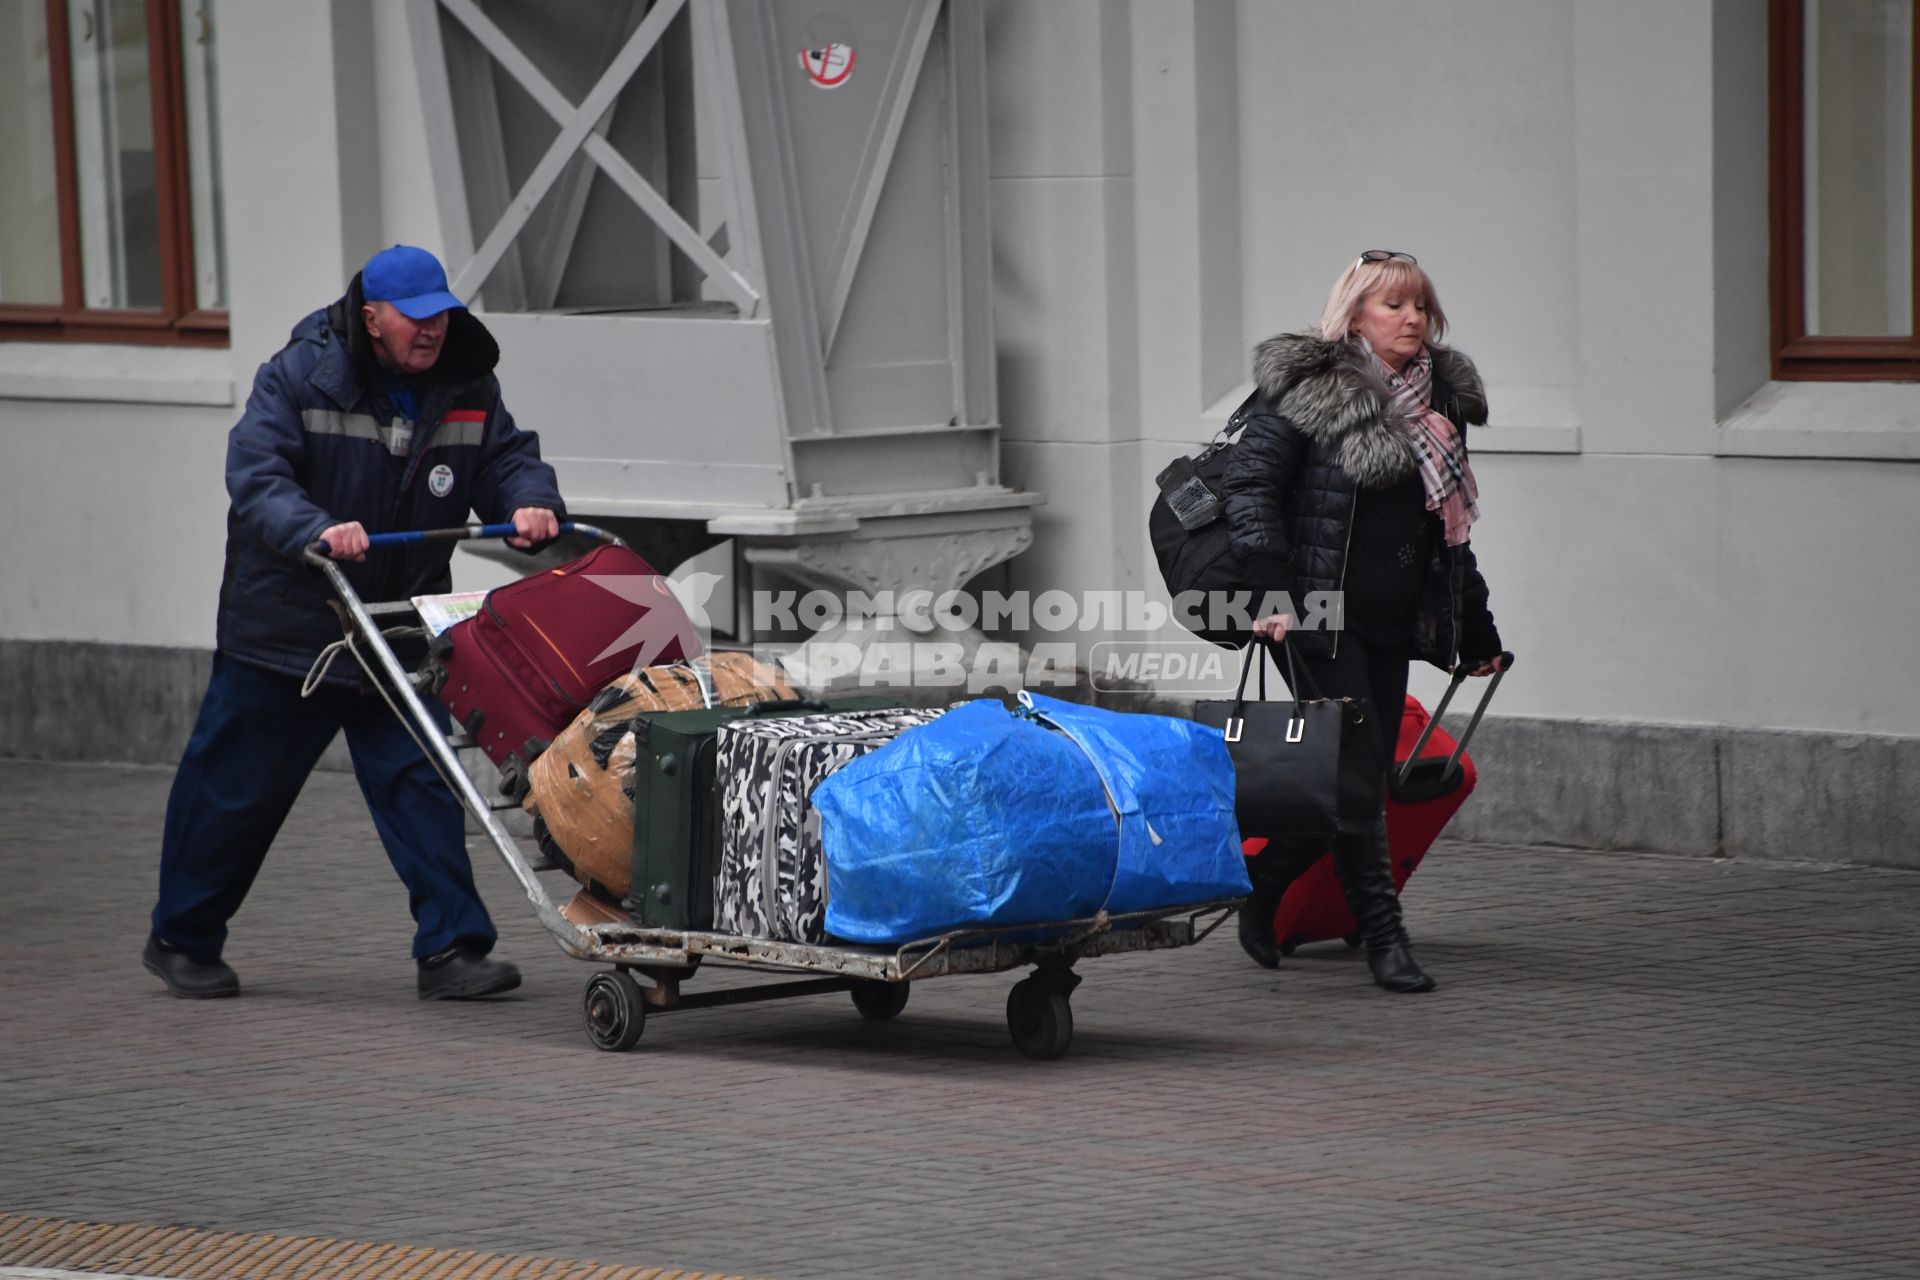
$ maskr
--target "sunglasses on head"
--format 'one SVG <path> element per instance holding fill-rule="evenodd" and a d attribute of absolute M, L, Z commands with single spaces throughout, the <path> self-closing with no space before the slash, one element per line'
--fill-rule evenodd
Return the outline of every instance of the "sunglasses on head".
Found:
<path fill-rule="evenodd" d="M 1364 250 L 1360 258 L 1360 262 L 1375 263 L 1398 259 L 1406 261 L 1411 264 L 1417 265 L 1417 260 L 1413 255 L 1403 252 L 1378 249 Z"/>

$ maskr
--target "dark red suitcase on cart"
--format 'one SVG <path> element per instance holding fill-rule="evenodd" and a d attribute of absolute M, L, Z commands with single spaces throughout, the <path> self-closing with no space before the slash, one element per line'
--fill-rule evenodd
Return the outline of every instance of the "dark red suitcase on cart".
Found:
<path fill-rule="evenodd" d="M 1458 742 L 1433 722 L 1423 705 L 1409 695 L 1405 704 L 1385 807 L 1389 848 L 1396 893 L 1402 889 L 1443 829 L 1471 794 L 1477 782 L 1477 769 Z M 1348 910 L 1330 858 L 1324 856 L 1288 888 L 1275 914 L 1275 934 L 1285 955 L 1301 944 L 1339 938 L 1358 946 L 1357 926 Z M 1494 675 L 1463 737 L 1470 738 L 1504 672 Z M 1243 841 L 1243 851 L 1250 857 L 1266 847 L 1264 836 Z M 1439 706 L 1442 713 L 1459 683 L 1457 679 Z"/>
<path fill-rule="evenodd" d="M 489 591 L 479 612 L 437 636 L 431 647 L 440 701 L 502 772 L 502 792 L 510 797 L 524 791 L 527 765 L 615 677 L 639 665 L 665 664 L 700 653 L 699 634 L 666 583 L 644 559 L 623 545 L 605 545 L 565 565 Z"/>

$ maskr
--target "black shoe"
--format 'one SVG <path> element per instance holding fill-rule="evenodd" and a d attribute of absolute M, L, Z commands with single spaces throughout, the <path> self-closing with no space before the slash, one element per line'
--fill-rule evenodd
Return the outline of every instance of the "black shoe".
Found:
<path fill-rule="evenodd" d="M 143 954 L 144 967 L 162 980 L 173 996 L 190 999 L 204 999 L 236 996 L 239 992 L 239 980 L 234 970 L 223 962 L 204 964 L 194 961 L 178 948 L 150 933 Z"/>
<path fill-rule="evenodd" d="M 1404 937 L 1386 946 L 1369 948 L 1368 963 L 1376 984 L 1386 990 L 1401 993 L 1420 993 L 1434 990 L 1438 984 L 1421 969 L 1414 957 L 1409 944 Z"/>
<path fill-rule="evenodd" d="M 418 961 L 418 993 L 421 1000 L 448 999 L 469 999 L 510 991 L 520 986 L 522 978 L 519 969 L 511 963 L 489 959 L 480 945 L 472 942 L 460 942 L 445 951 Z"/>

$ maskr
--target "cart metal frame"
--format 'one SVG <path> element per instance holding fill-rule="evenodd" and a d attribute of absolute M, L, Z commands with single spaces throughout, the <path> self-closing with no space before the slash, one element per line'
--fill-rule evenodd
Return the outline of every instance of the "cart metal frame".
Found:
<path fill-rule="evenodd" d="M 457 750 L 473 745 L 463 731 L 443 732 L 422 695 L 424 681 L 404 669 L 387 636 L 421 631 L 412 602 L 364 603 L 321 542 L 304 555 L 326 578 L 337 598 L 345 635 L 338 645 L 352 655 L 484 833 L 519 885 L 541 924 L 567 956 L 614 966 L 589 978 L 582 1002 L 588 1036 L 598 1048 L 621 1052 L 637 1043 L 649 1014 L 848 990 L 863 1018 L 889 1020 L 904 1008 L 910 982 L 955 974 L 1004 972 L 1032 964 L 1036 971 L 1016 984 L 1007 998 L 1008 1026 L 1017 1047 L 1030 1058 L 1057 1058 L 1071 1044 L 1072 1022 L 1068 998 L 1081 979 L 1072 966 L 1082 958 L 1189 946 L 1199 942 L 1230 917 L 1244 899 L 1209 900 L 1148 911 L 1013 926 L 952 931 L 895 947 L 802 943 L 710 932 L 660 929 L 631 921 L 577 924 L 564 917 L 537 877 L 550 864 L 527 857 L 498 815 L 518 802 L 489 800 L 461 762 Z M 807 978 L 683 994 L 680 987 L 704 963 Z M 420 541 L 459 541 L 514 536 L 513 525 L 495 524 L 370 536 L 371 550 Z M 569 521 L 561 531 L 623 546 L 621 538 L 590 525 Z M 331 652 L 318 662 L 310 686 L 331 660 Z"/>

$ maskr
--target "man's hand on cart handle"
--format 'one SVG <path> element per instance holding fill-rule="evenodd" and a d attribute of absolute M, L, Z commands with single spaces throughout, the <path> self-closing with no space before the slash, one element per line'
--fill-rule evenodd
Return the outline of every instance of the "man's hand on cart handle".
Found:
<path fill-rule="evenodd" d="M 510 519 L 519 536 L 508 539 L 509 545 L 520 548 L 525 548 L 557 537 L 560 531 L 559 522 L 554 512 L 544 508 L 529 507 L 516 510 Z"/>
<path fill-rule="evenodd" d="M 321 533 L 318 540 L 325 554 L 331 559 L 338 560 L 364 561 L 369 547 L 369 538 L 360 522 L 347 522 L 329 527 Z"/>

